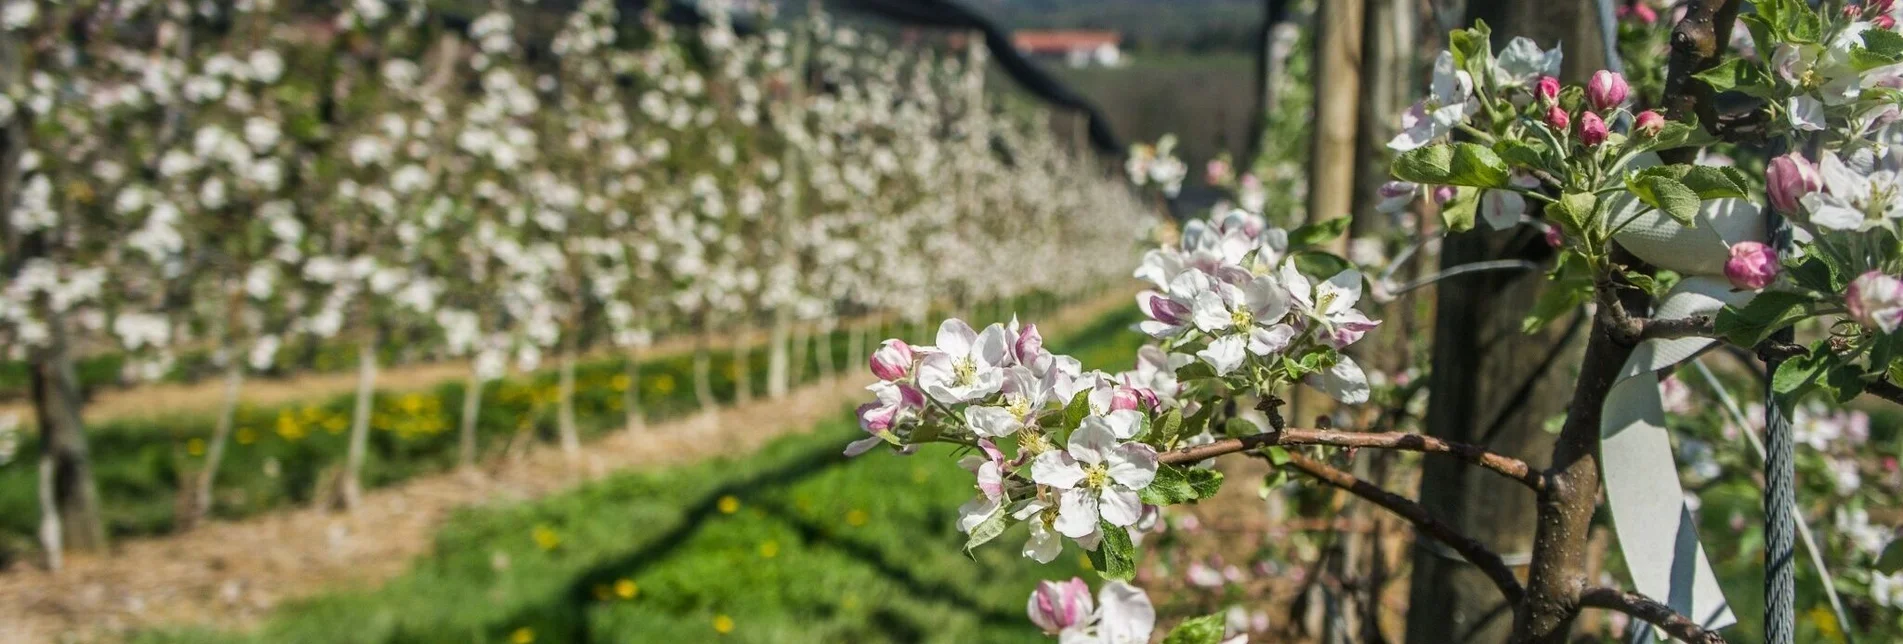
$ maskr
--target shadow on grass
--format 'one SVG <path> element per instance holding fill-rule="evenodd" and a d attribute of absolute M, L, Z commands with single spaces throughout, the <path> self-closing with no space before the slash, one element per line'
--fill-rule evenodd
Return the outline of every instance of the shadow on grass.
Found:
<path fill-rule="evenodd" d="M 1022 618 L 987 606 L 954 584 L 921 577 L 901 555 L 838 535 L 826 525 L 798 515 L 781 502 L 761 498 L 760 490 L 784 489 L 849 462 L 838 445 L 829 442 L 801 454 L 777 468 L 719 486 L 706 492 L 685 508 L 677 524 L 631 552 L 604 561 L 577 573 L 565 584 L 565 591 L 506 615 L 487 620 L 488 641 L 508 641 L 511 629 L 532 623 L 541 641 L 594 642 L 589 616 L 590 609 L 600 604 L 596 589 L 619 580 L 639 577 L 644 571 L 691 552 L 682 551 L 705 526 L 725 516 L 719 508 L 722 497 L 736 496 L 769 518 L 790 527 L 808 546 L 840 553 L 899 585 L 915 598 L 940 603 L 988 622 L 1008 622 Z M 901 612 L 879 609 L 872 614 L 868 625 L 885 635 L 889 641 L 918 641 L 925 636 L 925 627 Z M 439 640 L 443 633 L 404 630 L 392 635 L 390 642 L 426 642 Z M 824 603 L 813 608 L 827 613 L 839 606 Z"/>

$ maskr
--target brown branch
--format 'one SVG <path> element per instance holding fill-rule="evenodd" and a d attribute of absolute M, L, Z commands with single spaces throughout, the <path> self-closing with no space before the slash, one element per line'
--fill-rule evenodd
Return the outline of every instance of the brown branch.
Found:
<path fill-rule="evenodd" d="M 1492 452 L 1481 446 L 1447 441 L 1436 437 L 1405 433 L 1374 433 L 1292 428 L 1182 448 L 1160 453 L 1160 463 L 1171 464 L 1191 463 L 1219 456 L 1273 446 L 1317 445 L 1334 447 L 1387 449 L 1451 455 L 1516 481 L 1536 491 L 1544 489 L 1545 479 L 1543 473 L 1519 459 Z"/>
<path fill-rule="evenodd" d="M 1638 320 L 1641 330 L 1638 336 L 1638 340 L 1665 339 L 1675 339 L 1691 337 L 1714 337 L 1716 333 L 1713 317 L 1706 315 L 1694 315 L 1684 318 L 1665 319 L 1643 318 Z"/>
<path fill-rule="evenodd" d="M 1724 644 L 1724 638 L 1716 632 L 1707 629 L 1666 605 L 1639 593 L 1604 587 L 1593 587 L 1585 590 L 1579 598 L 1582 606 L 1618 611 L 1644 621 L 1660 628 L 1675 639 L 1692 644 Z"/>
<path fill-rule="evenodd" d="M 1679 121 L 1695 115 L 1708 129 L 1721 120 L 1713 104 L 1711 87 L 1693 78 L 1693 74 L 1715 66 L 1729 43 L 1730 32 L 1740 10 L 1741 0 L 1692 0 L 1688 4 L 1685 16 L 1672 30 L 1669 70 L 1664 89 L 1665 107 L 1670 117 Z M 1667 163 L 1683 163 L 1691 161 L 1697 153 L 1696 148 L 1686 147 L 1660 153 Z"/>
<path fill-rule="evenodd" d="M 1285 466 L 1376 504 L 1411 522 L 1418 531 L 1441 542 L 1453 549 L 1486 574 L 1503 595 L 1508 603 L 1518 603 L 1524 595 L 1524 590 L 1513 572 L 1498 555 L 1481 543 L 1433 517 L 1415 501 L 1398 495 L 1341 470 L 1299 454 L 1290 454 Z"/>
<path fill-rule="evenodd" d="M 1903 405 L 1903 387 L 1892 382 L 1886 378 L 1877 380 L 1865 386 L 1864 392 L 1889 401 L 1899 405 Z"/>

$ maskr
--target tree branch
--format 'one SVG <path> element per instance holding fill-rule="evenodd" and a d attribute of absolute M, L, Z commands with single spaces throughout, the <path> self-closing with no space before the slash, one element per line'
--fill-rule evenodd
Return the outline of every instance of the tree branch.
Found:
<path fill-rule="evenodd" d="M 1654 339 L 1676 339 L 1690 337 L 1714 337 L 1716 333 L 1713 317 L 1706 315 L 1695 315 L 1684 318 L 1665 319 L 1643 318 L 1637 320 L 1641 328 L 1638 339 L 1642 341 Z"/>
<path fill-rule="evenodd" d="M 1903 405 L 1903 387 L 1896 384 L 1886 379 L 1880 379 L 1865 386 L 1864 392 L 1878 397 L 1899 405 Z"/>
<path fill-rule="evenodd" d="M 1372 433 L 1292 428 L 1237 438 L 1232 438 L 1160 453 L 1159 462 L 1167 464 L 1191 463 L 1223 455 L 1254 450 L 1261 447 L 1311 445 L 1351 448 L 1388 449 L 1450 455 L 1518 482 L 1536 491 L 1544 490 L 1546 483 L 1543 473 L 1519 459 L 1492 452 L 1481 446 L 1447 441 L 1436 437 L 1406 433 Z"/>
<path fill-rule="evenodd" d="M 1694 115 L 1710 130 L 1721 119 L 1711 100 L 1712 92 L 1710 87 L 1694 79 L 1692 75 L 1716 65 L 1729 42 L 1730 32 L 1740 10 L 1741 0 L 1694 0 L 1688 4 L 1685 16 L 1673 29 L 1668 74 L 1664 87 L 1665 107 L 1671 118 L 1681 120 Z M 1696 157 L 1697 147 L 1685 147 L 1660 153 L 1667 163 L 1686 163 Z"/>
<path fill-rule="evenodd" d="M 1582 606 L 1618 611 L 1644 621 L 1660 628 L 1675 639 L 1692 644 L 1725 644 L 1722 636 L 1677 613 L 1670 607 L 1639 593 L 1604 587 L 1593 587 L 1585 590 L 1579 598 Z"/>
<path fill-rule="evenodd" d="M 1331 466 L 1298 454 L 1290 454 L 1285 466 L 1374 503 L 1411 522 L 1418 531 L 1439 541 L 1453 549 L 1486 574 L 1503 595 L 1508 603 L 1518 603 L 1524 595 L 1524 590 L 1513 572 L 1498 555 L 1479 542 L 1433 517 L 1415 501 L 1400 496 Z"/>

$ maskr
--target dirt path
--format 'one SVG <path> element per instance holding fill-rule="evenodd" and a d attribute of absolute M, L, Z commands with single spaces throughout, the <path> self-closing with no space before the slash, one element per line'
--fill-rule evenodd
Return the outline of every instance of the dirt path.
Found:
<path fill-rule="evenodd" d="M 822 380 L 790 393 L 785 400 L 762 400 L 696 417 L 651 424 L 640 435 L 619 432 L 588 445 L 579 461 L 571 461 L 552 446 L 538 446 L 519 458 L 492 462 L 482 474 L 450 473 L 423 477 L 369 493 L 359 511 L 347 514 L 311 509 L 284 511 L 236 522 L 218 522 L 187 534 L 119 542 L 111 555 L 69 555 L 64 570 L 56 575 L 23 564 L 0 575 L 0 644 L 61 641 L 112 641 L 131 629 L 185 623 L 236 629 L 254 625 L 276 604 L 327 589 L 374 586 L 406 570 L 413 558 L 426 553 L 437 530 L 456 508 L 512 503 L 546 496 L 623 469 L 660 467 L 724 455 L 750 452 L 776 437 L 809 430 L 864 397 L 870 375 L 857 367 L 834 379 Z M 1127 297 L 1120 294 L 1073 307 L 1049 319 L 1051 329 L 1074 329 L 1115 307 L 1127 305 Z"/>

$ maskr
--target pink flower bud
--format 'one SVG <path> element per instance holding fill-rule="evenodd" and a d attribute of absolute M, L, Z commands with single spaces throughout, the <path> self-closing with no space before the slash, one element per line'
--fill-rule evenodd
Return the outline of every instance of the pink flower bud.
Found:
<path fill-rule="evenodd" d="M 1550 76 L 1542 76 L 1537 82 L 1535 93 L 1536 97 L 1543 103 L 1549 104 L 1556 101 L 1560 92 L 1561 84 L 1557 78 Z"/>
<path fill-rule="evenodd" d="M 1433 192 L 1433 197 L 1437 205 L 1443 205 L 1451 201 L 1457 194 L 1455 187 L 1442 185 L 1435 188 Z"/>
<path fill-rule="evenodd" d="M 1027 613 L 1032 622 L 1048 634 L 1057 634 L 1068 628 L 1086 622 L 1094 610 L 1094 603 L 1087 585 L 1083 580 L 1074 577 L 1067 582 L 1041 581 L 1027 602 Z"/>
<path fill-rule="evenodd" d="M 1739 289 L 1754 290 L 1763 288 L 1775 280 L 1779 270 L 1776 252 L 1765 244 L 1753 241 L 1744 241 L 1731 245 L 1730 250 L 1730 257 L 1724 268 L 1725 275 L 1734 287 Z"/>
<path fill-rule="evenodd" d="M 898 406 L 872 402 L 859 406 L 856 411 L 862 429 L 868 433 L 877 434 L 890 430 L 895 422 L 899 410 Z"/>
<path fill-rule="evenodd" d="M 1558 249 L 1564 246 L 1564 238 L 1563 234 L 1558 226 L 1548 226 L 1545 232 L 1545 241 L 1553 248 Z"/>
<path fill-rule="evenodd" d="M 882 380 L 891 381 L 902 379 L 909 375 L 914 363 L 914 354 L 910 346 L 900 339 L 889 339 L 884 342 L 881 348 L 875 351 L 870 358 L 870 368 L 873 374 Z"/>
<path fill-rule="evenodd" d="M 1036 358 L 1042 350 L 1043 342 L 1040 332 L 1035 324 L 1027 324 L 1019 333 L 1014 348 L 1014 352 L 1020 363 L 1030 362 Z"/>
<path fill-rule="evenodd" d="M 1579 138 L 1587 147 L 1594 147 L 1605 141 L 1609 133 L 1606 123 L 1595 112 L 1583 112 L 1579 120 Z"/>
<path fill-rule="evenodd" d="M 1111 411 L 1140 409 L 1141 401 L 1135 390 L 1124 386 L 1116 386 L 1112 393 L 1110 405 Z"/>
<path fill-rule="evenodd" d="M 1647 110 L 1637 115 L 1634 127 L 1634 132 L 1647 137 L 1653 137 L 1658 135 L 1664 126 L 1665 120 L 1663 116 L 1654 110 Z"/>
<path fill-rule="evenodd" d="M 1629 87 L 1625 79 L 1620 74 L 1606 70 L 1601 70 L 1593 74 L 1587 85 L 1586 94 L 1593 109 L 1601 111 L 1607 110 L 1623 105 L 1629 94 Z"/>
<path fill-rule="evenodd" d="M 1224 159 L 1214 159 L 1207 162 L 1205 180 L 1208 185 L 1225 185 L 1233 178 L 1232 169 L 1228 161 Z"/>
<path fill-rule="evenodd" d="M 1639 2 L 1632 6 L 1631 18 L 1644 25 L 1651 25 L 1656 23 L 1658 16 L 1655 9 L 1643 2 Z"/>
<path fill-rule="evenodd" d="M 1190 314 L 1190 307 L 1156 294 L 1151 294 L 1147 302 L 1147 313 L 1154 319 L 1165 324 L 1173 326 L 1184 324 Z"/>
<path fill-rule="evenodd" d="M 1782 214 L 1798 214 L 1802 197 L 1822 189 L 1821 177 L 1815 165 L 1795 151 L 1772 159 L 1767 167 L 1767 187 L 1771 203 Z"/>
<path fill-rule="evenodd" d="M 1571 124 L 1571 118 L 1567 111 L 1559 105 L 1555 104 L 1548 109 L 1545 121 L 1548 126 L 1556 130 L 1563 132 L 1569 129 Z"/>
<path fill-rule="evenodd" d="M 1870 271 L 1854 279 L 1849 285 L 1846 292 L 1846 305 L 1851 318 L 1867 328 L 1878 329 L 1886 334 L 1895 332 L 1903 323 L 1903 280 L 1877 271 Z"/>

